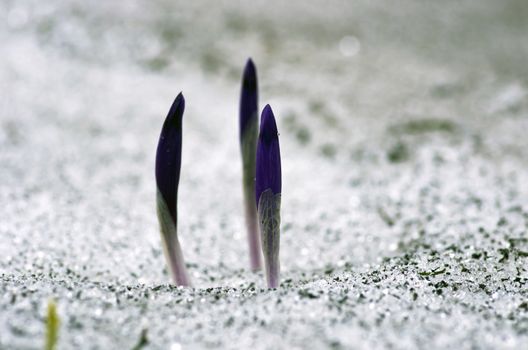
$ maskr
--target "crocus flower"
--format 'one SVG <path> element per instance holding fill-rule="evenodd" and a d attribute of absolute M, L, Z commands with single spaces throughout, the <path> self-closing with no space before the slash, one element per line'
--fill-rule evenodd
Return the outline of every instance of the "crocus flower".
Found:
<path fill-rule="evenodd" d="M 156 157 L 156 167 L 155 171 L 157 187 L 157 211 L 161 234 L 164 246 L 164 251 L 173 279 L 176 284 L 185 286 L 190 285 L 177 233 L 177 198 L 181 164 L 182 134 L 182 121 L 185 105 L 185 101 L 181 92 L 176 98 L 171 107 L 163 125 L 159 139 Z"/>
<path fill-rule="evenodd" d="M 256 172 L 255 191 L 258 213 L 267 282 L 269 288 L 277 288 L 279 285 L 279 278 L 280 266 L 279 259 L 280 237 L 280 215 L 281 193 L 281 169 L 280 152 L 277 127 L 273 112 L 270 106 L 266 105 L 261 115 L 260 132 L 257 145 L 256 160 Z"/>
<path fill-rule="evenodd" d="M 259 270 L 261 267 L 261 259 L 260 244 L 258 235 L 257 212 L 255 202 L 255 193 L 254 189 L 255 173 L 255 164 L 256 148 L 258 133 L 258 89 L 256 69 L 251 59 L 248 59 L 243 74 L 240 101 L 239 119 L 240 129 L 240 142 L 243 170 L 243 188 L 246 226 L 249 247 L 250 265 L 252 270 Z"/>

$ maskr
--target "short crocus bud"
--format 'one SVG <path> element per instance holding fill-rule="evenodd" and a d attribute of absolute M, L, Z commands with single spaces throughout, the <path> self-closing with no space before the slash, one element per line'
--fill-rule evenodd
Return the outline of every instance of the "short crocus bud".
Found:
<path fill-rule="evenodd" d="M 257 213 L 255 201 L 255 166 L 256 148 L 258 133 L 258 89 L 256 69 L 251 59 L 248 59 L 243 74 L 240 101 L 239 119 L 240 129 L 240 143 L 243 171 L 243 187 L 245 214 L 246 228 L 249 247 L 250 265 L 252 270 L 259 270 L 261 267 L 261 259 L 260 244 L 258 234 Z"/>
<path fill-rule="evenodd" d="M 182 119 L 185 105 L 185 101 L 181 92 L 176 98 L 172 105 L 163 125 L 158 144 L 156 159 L 157 207 L 157 212 L 164 249 L 165 256 L 174 281 L 178 285 L 186 286 L 190 285 L 177 233 L 177 200 L 181 163 L 182 135 Z"/>
<path fill-rule="evenodd" d="M 277 288 L 279 284 L 280 265 L 279 260 L 280 236 L 280 215 L 281 193 L 281 165 L 279 144 L 277 127 L 273 112 L 270 106 L 266 105 L 261 115 L 260 132 L 257 145 L 256 160 L 256 175 L 255 190 L 261 236 L 262 247 L 264 258 L 267 283 L 269 288 Z"/>

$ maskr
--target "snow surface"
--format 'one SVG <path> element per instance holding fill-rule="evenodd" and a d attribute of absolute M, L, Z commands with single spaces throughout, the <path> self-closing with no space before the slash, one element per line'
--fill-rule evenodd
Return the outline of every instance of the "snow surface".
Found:
<path fill-rule="evenodd" d="M 56 300 L 61 321 L 58 349 L 191 349 L 214 348 L 265 349 L 520 349 L 528 343 L 528 64 L 528 6 L 524 0 L 494 1 L 324 1 L 180 2 L 167 0 L 114 2 L 10 0 L 0 3 L 0 308 L 0 349 L 42 349 L 48 299 Z M 237 112 L 241 69 L 249 55 L 257 62 L 262 104 L 271 103 L 279 123 L 283 171 L 281 257 L 282 285 L 278 290 L 266 290 L 263 274 L 249 272 L 243 218 Z M 155 211 L 154 155 L 160 128 L 174 97 L 182 90 L 185 96 L 183 160 L 179 197 L 180 239 L 195 288 L 171 287 L 163 256 Z"/>

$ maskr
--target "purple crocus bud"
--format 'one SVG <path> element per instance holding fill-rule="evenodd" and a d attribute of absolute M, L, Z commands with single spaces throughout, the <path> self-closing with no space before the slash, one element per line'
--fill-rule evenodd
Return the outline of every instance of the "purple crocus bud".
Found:
<path fill-rule="evenodd" d="M 155 171 L 157 187 L 157 211 L 161 234 L 164 246 L 164 251 L 174 282 L 178 285 L 186 286 L 190 285 L 177 233 L 177 198 L 181 164 L 182 134 L 182 121 L 185 105 L 185 101 L 181 92 L 176 98 L 172 105 L 163 125 L 159 139 L 156 157 L 156 167 Z"/>
<path fill-rule="evenodd" d="M 280 236 L 280 215 L 281 193 L 281 169 L 280 152 L 277 127 L 273 112 L 270 106 L 266 105 L 261 116 L 260 133 L 257 144 L 256 163 L 256 174 L 255 191 L 261 236 L 262 248 L 264 258 L 267 283 L 269 288 L 277 288 L 279 284 L 280 265 L 279 260 Z"/>
<path fill-rule="evenodd" d="M 240 125 L 240 145 L 242 160 L 243 172 L 243 188 L 246 226 L 249 247 L 250 263 L 251 269 L 255 271 L 261 269 L 261 260 L 260 243 L 258 235 L 257 213 L 255 201 L 254 180 L 255 182 L 255 164 L 256 148 L 258 133 L 258 89 L 256 69 L 251 59 L 248 59 L 243 73 L 240 103 L 239 123 Z"/>

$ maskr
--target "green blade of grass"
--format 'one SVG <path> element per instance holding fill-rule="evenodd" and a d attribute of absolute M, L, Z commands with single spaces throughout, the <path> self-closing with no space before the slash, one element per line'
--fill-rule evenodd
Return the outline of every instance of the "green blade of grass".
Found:
<path fill-rule="evenodd" d="M 59 317 L 57 313 L 57 309 L 54 300 L 50 300 L 48 303 L 47 312 L 46 324 L 45 345 L 45 350 L 55 350 L 58 338 L 58 333 L 60 325 L 60 321 Z"/>

